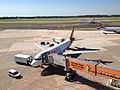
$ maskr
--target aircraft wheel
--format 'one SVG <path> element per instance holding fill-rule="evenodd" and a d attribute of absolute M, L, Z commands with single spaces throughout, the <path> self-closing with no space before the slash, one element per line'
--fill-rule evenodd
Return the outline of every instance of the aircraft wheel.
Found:
<path fill-rule="evenodd" d="M 74 75 L 73 74 L 69 72 L 70 73 L 66 73 L 66 75 L 65 80 L 68 81 L 72 82 L 74 78 Z"/>
<path fill-rule="evenodd" d="M 67 81 L 71 81 L 69 82 L 73 81 L 73 79 L 71 75 L 70 76 L 66 76 L 65 79 Z"/>

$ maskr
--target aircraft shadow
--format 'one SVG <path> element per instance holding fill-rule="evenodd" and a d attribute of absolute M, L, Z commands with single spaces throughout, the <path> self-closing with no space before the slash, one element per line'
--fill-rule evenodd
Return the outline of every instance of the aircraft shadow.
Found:
<path fill-rule="evenodd" d="M 92 81 L 85 78 L 76 74 L 72 81 L 72 83 L 81 84 L 87 85 L 98 90 L 114 90 L 101 84 L 97 82 Z M 64 67 L 60 66 L 55 66 L 57 67 L 52 66 L 48 66 L 48 67 L 44 69 L 41 73 L 41 76 L 46 76 L 53 75 L 57 74 L 55 75 L 60 75 L 65 76 L 66 72 L 64 71 Z"/>
<path fill-rule="evenodd" d="M 94 51 L 101 50 L 99 49 L 94 49 L 83 47 L 84 48 L 76 47 L 74 48 L 68 48 L 68 50 L 78 51 L 81 50 L 87 51 L 88 50 Z"/>
<path fill-rule="evenodd" d="M 114 90 L 111 88 L 103 85 L 98 82 L 92 81 L 85 78 L 81 76 L 78 75 L 76 76 L 75 77 L 73 80 L 74 83 L 78 82 L 76 83 L 80 84 L 78 83 L 83 84 L 84 84 L 89 86 L 98 90 Z"/>
<path fill-rule="evenodd" d="M 56 65 L 58 66 L 49 65 L 51 66 L 49 66 L 46 68 L 41 72 L 41 76 L 47 76 L 56 74 L 59 75 L 65 76 L 66 72 L 65 74 L 64 67 L 60 66 Z"/>

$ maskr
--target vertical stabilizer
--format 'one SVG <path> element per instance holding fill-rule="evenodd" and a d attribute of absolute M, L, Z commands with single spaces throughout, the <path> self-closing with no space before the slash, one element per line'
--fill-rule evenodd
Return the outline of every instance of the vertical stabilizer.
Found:
<path fill-rule="evenodd" d="M 74 40 L 74 36 L 73 38 L 74 32 L 74 26 L 73 29 L 71 33 L 70 38 L 71 42 L 75 41 Z"/>
<path fill-rule="evenodd" d="M 101 23 L 97 23 L 97 29 L 99 30 L 105 28 L 105 26 Z"/>

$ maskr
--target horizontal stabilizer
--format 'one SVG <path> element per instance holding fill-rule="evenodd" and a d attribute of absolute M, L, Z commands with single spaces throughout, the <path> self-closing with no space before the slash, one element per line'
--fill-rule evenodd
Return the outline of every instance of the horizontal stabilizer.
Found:
<path fill-rule="evenodd" d="M 96 50 L 84 50 L 86 51 L 80 50 L 82 51 L 77 51 L 65 52 L 63 54 L 64 56 L 69 55 L 77 54 L 86 53 L 93 53 L 98 51 Z"/>
<path fill-rule="evenodd" d="M 33 43 L 38 47 L 43 50 L 46 50 L 47 49 L 46 46 L 41 45 L 41 44 L 42 43 L 38 42 Z"/>

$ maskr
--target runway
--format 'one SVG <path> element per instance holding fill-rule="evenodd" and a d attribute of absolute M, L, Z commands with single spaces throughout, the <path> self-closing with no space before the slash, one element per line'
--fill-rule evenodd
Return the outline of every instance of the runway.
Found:
<path fill-rule="evenodd" d="M 27 29 L 25 30 L 30 29 L 41 29 L 56 30 L 67 30 L 73 28 L 73 27 L 78 29 L 85 28 L 87 29 L 92 28 L 96 29 L 97 25 L 98 24 L 95 24 L 87 23 L 87 21 L 81 22 L 83 21 L 78 21 L 80 22 L 76 21 L 72 22 L 73 21 L 69 22 L 63 22 L 59 24 L 57 23 L 58 24 L 44 25 L 45 24 L 42 25 L 38 23 L 39 24 L 34 23 L 30 24 L 32 23 L 19 23 L 21 24 L 17 23 L 13 23 L 15 24 L 10 23 L 4 24 L 5 23 L 2 24 L 1 22 L 0 26 L 0 30 L 9 29 Z M 117 22 L 115 23 L 120 23 L 120 20 L 96 20 L 99 22 L 100 21 L 102 23 L 106 23 L 105 25 L 105 26 L 112 27 L 120 27 L 120 25 L 111 25 L 107 24 L 108 23 Z"/>

